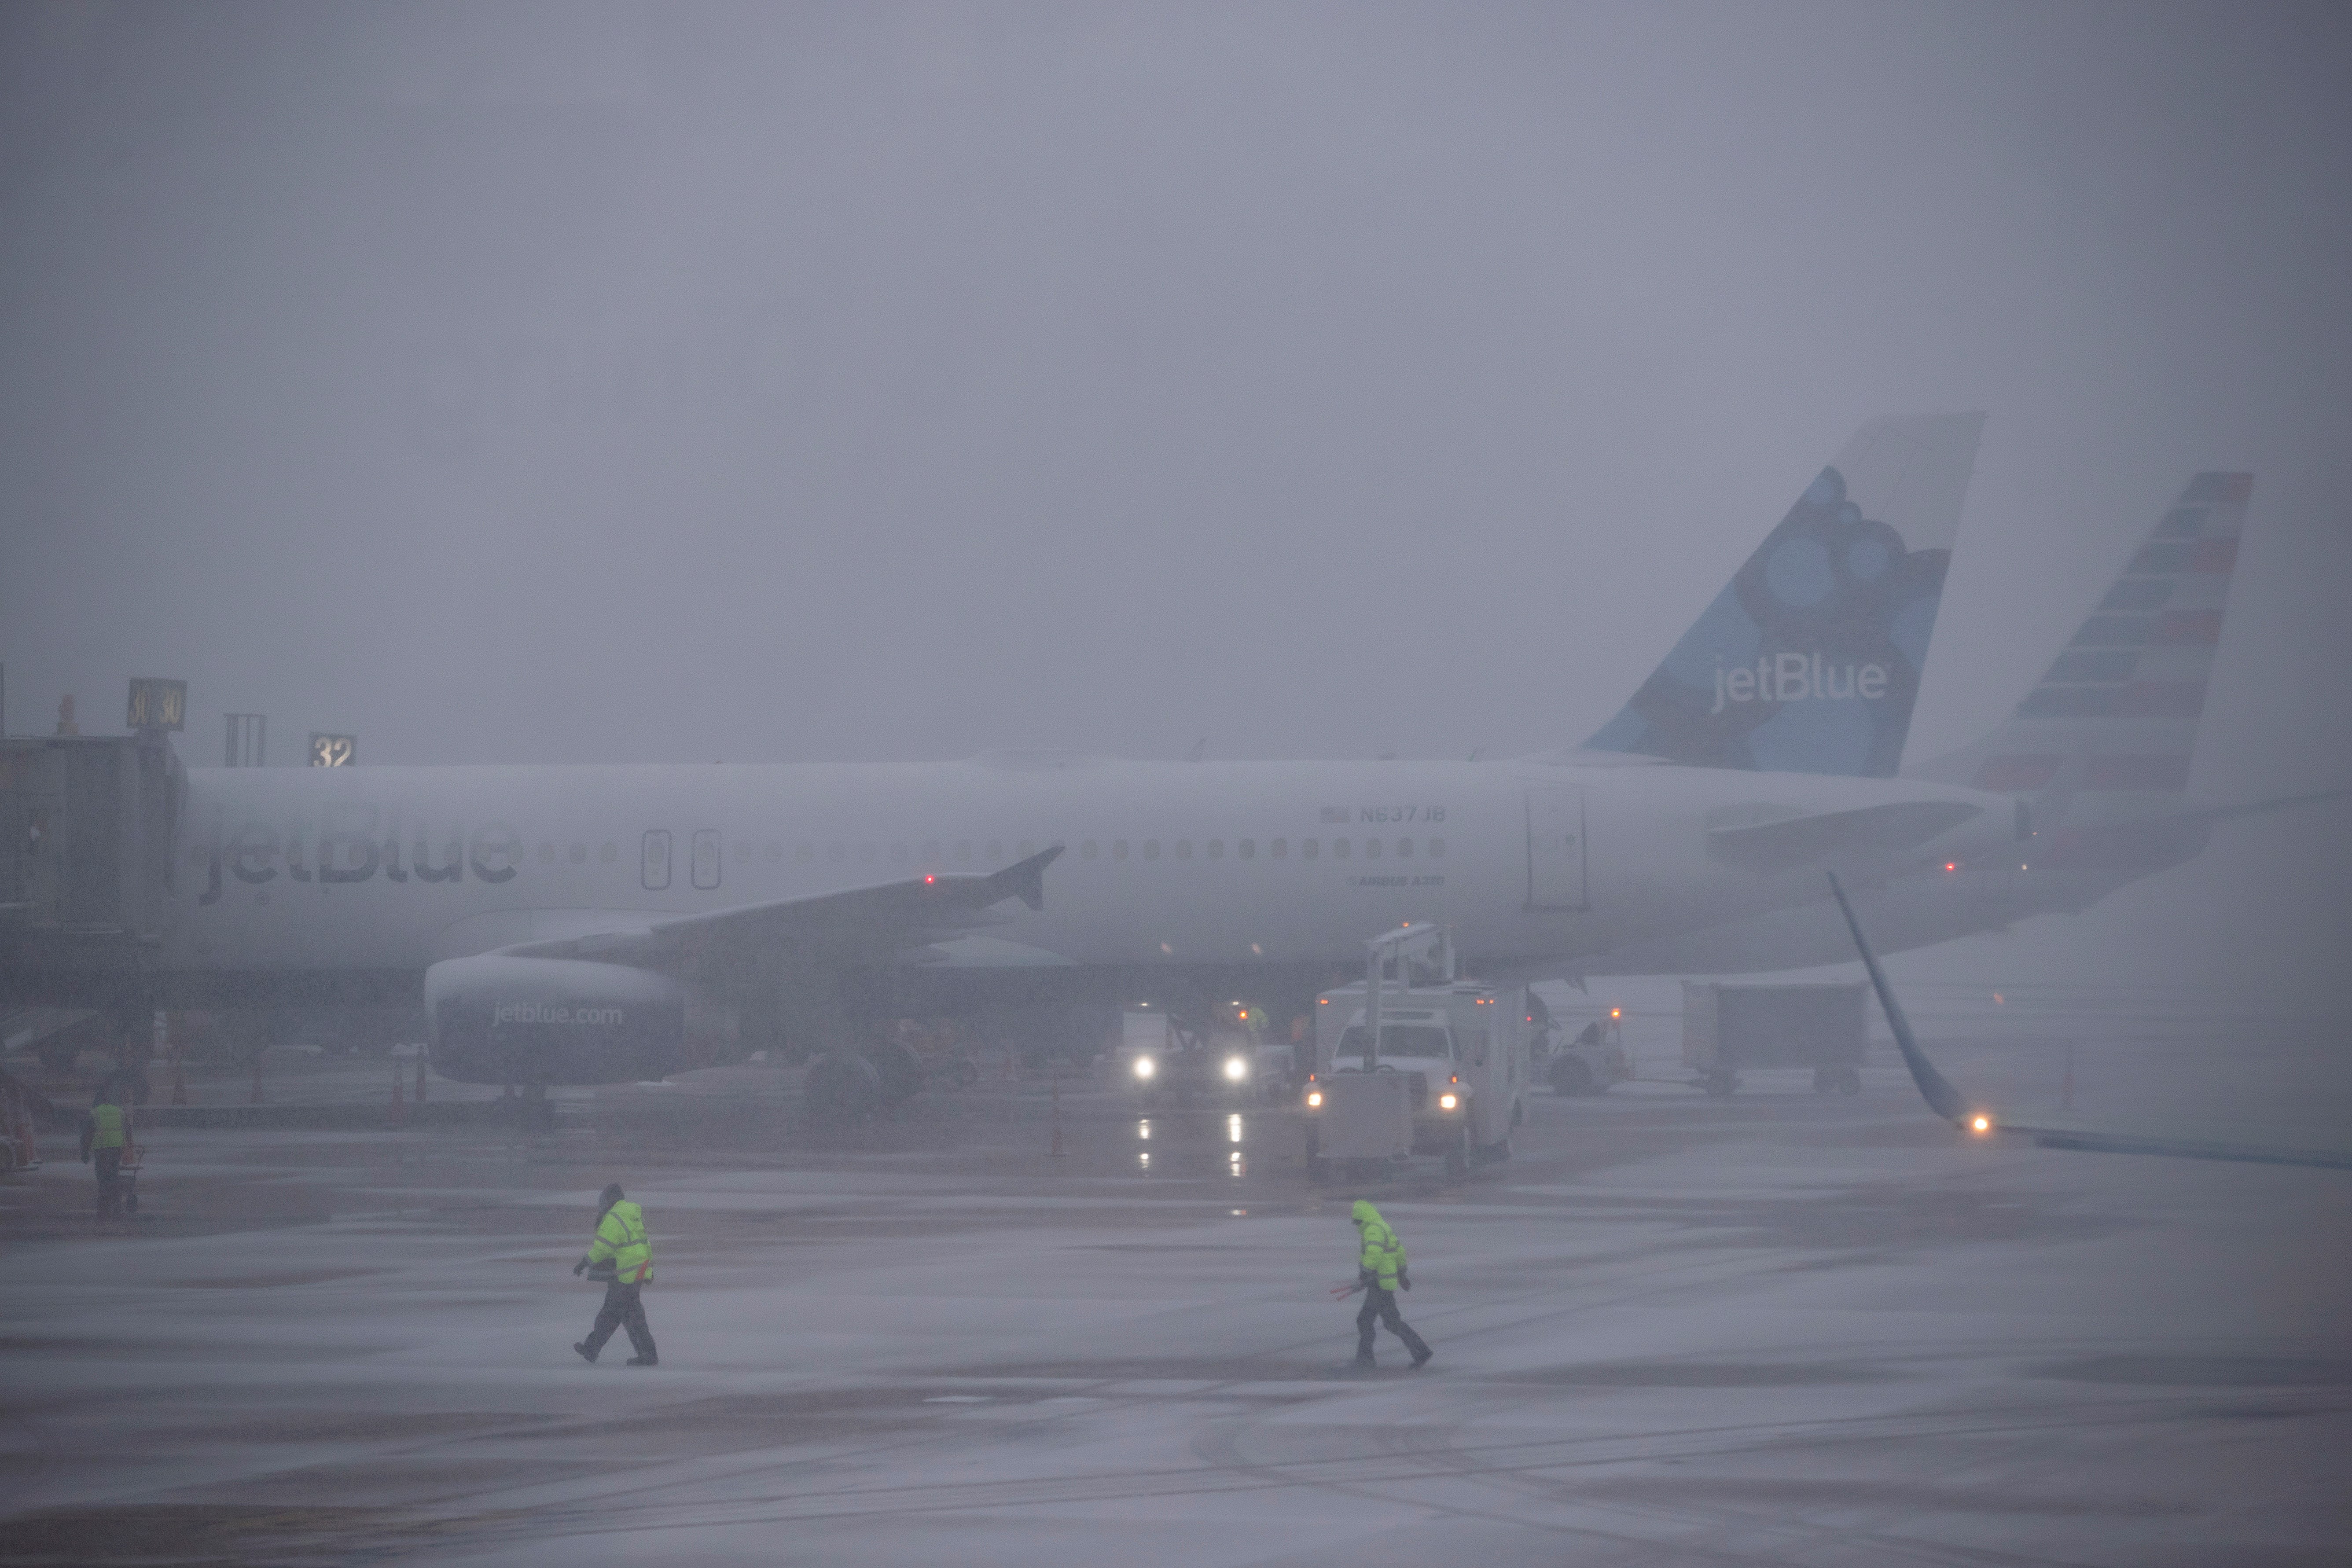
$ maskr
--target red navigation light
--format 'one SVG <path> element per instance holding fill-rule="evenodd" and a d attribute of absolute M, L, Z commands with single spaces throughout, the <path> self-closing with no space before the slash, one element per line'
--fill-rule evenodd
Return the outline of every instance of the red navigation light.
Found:
<path fill-rule="evenodd" d="M 1957 871 L 1957 862 L 1947 862 L 1944 868 L 1948 873 Z"/>
<path fill-rule="evenodd" d="M 930 885 L 936 883 L 936 876 L 932 874 L 926 874 L 923 879 L 925 885 Z"/>

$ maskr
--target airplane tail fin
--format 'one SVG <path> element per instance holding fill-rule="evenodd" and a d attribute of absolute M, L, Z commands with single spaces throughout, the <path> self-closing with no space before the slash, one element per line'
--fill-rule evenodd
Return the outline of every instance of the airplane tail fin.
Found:
<path fill-rule="evenodd" d="M 1856 776 L 1893 776 L 1899 766 L 1984 416 L 1974 413 L 1874 420 L 1864 426 L 1815 480 L 1622 710 L 1585 744 L 1584 751 L 1643 755 L 1690 765 Z"/>
<path fill-rule="evenodd" d="M 2064 837 L 2126 850 L 2129 825 L 2187 820 L 2184 793 L 2252 486 L 2252 474 L 2207 472 L 2193 477 L 2071 641 L 2008 721 L 1976 744 L 1918 767 L 1917 776 L 2016 795 L 2037 833 L 2048 838 L 2063 825 Z"/>

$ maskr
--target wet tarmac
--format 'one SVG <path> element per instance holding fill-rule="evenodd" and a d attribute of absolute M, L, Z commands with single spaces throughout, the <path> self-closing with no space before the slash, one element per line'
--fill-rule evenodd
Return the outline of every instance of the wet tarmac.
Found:
<path fill-rule="evenodd" d="M 47 1168 L 0 1185 L 7 1420 L 0 1424 L 0 1563 L 2339 1563 L 2352 1532 L 2352 1173 L 2097 1155 L 1958 1140 L 1888 1068 L 1852 1100 L 1761 1079 L 1727 1101 L 1646 1082 L 1594 1100 L 1535 1097 L 1511 1161 L 1448 1185 L 1433 1167 L 1364 1185 L 1406 1238 L 1417 1289 L 1402 1302 L 1439 1353 L 1419 1373 L 1385 1340 L 1375 1373 L 1350 1373 L 1351 1184 L 1310 1185 L 1286 1115 L 1266 1108 L 1150 1107 L 1067 1085 L 1057 1159 L 1046 1086 L 991 1080 L 871 1127 L 816 1133 L 799 1124 L 785 1076 L 747 1068 L 570 1103 L 552 1128 L 158 1129 L 135 1219 L 91 1218 L 89 1175 L 56 1134 Z M 574 1356 L 600 1295 L 570 1276 L 606 1180 L 643 1201 L 656 1243 L 656 1369 Z M 1946 1070 L 2041 1094 L 2051 1058 L 2011 1045 L 1944 1042 Z M 2135 1082 L 2197 1080 L 2221 1046 L 2193 1040 L 2136 1062 Z M 2085 1074 L 2078 1093 L 2116 1110 L 2116 1079 Z"/>

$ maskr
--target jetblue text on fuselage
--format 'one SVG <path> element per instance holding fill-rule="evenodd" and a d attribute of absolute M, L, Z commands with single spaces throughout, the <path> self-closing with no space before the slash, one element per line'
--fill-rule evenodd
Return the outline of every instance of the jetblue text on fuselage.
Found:
<path fill-rule="evenodd" d="M 283 872 L 295 882 L 358 883 L 381 873 L 395 883 L 456 883 L 470 873 L 474 879 L 494 884 L 512 879 L 523 859 L 524 842 L 517 827 L 497 820 L 468 828 L 454 821 L 437 828 L 421 819 L 405 834 L 400 810 L 386 814 L 373 804 L 341 802 L 328 805 L 317 822 L 299 817 L 283 825 L 250 818 L 226 834 L 217 821 L 208 848 L 208 882 L 197 903 L 210 906 L 222 897 L 224 870 L 249 886 L 268 883 Z"/>
<path fill-rule="evenodd" d="M 1714 673 L 1714 703 L 1710 714 L 1723 713 L 1727 704 L 1762 700 L 1782 703 L 1808 700 L 1876 700 L 1885 694 L 1890 674 L 1885 666 L 1875 663 L 1826 666 L 1819 651 L 1810 655 L 1790 651 L 1758 659 L 1755 667 L 1717 668 Z"/>
<path fill-rule="evenodd" d="M 494 1025 L 566 1025 L 579 1026 L 621 1026 L 626 1023 L 626 1009 L 617 1006 L 575 1006 L 530 1003 L 496 1004 L 491 1019 Z"/>

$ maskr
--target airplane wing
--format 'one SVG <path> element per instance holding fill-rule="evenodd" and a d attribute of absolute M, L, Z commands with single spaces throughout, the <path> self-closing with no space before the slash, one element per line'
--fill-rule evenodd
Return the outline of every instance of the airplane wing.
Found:
<path fill-rule="evenodd" d="M 984 910 L 1016 896 L 1032 910 L 1043 908 L 1043 871 L 1063 850 L 1055 846 L 986 876 L 940 873 L 793 899 L 644 922 L 499 948 L 503 956 L 592 960 L 665 972 L 691 969 L 703 973 L 764 968 L 786 953 L 806 958 L 887 958 L 908 947 L 919 948 L 990 922 Z"/>
<path fill-rule="evenodd" d="M 1987 1107 L 1975 1104 L 1938 1072 L 1919 1047 L 1909 1024 L 1835 874 L 1830 873 L 1830 885 L 1886 1017 L 1902 1058 L 1922 1097 L 1939 1116 L 1979 1136 L 2011 1133 L 2032 1138 L 2038 1146 L 2084 1151 L 2343 1169 L 2352 1169 L 2352 1152 L 2294 1149 L 2146 1134 L 2069 1125 L 2040 1125 L 2006 1119 Z"/>
<path fill-rule="evenodd" d="M 2251 802 L 2190 808 L 2180 815 L 2188 818 L 2218 821 L 2265 815 L 2305 805 L 2340 799 L 2352 795 L 2352 786 L 2338 787 Z"/>

